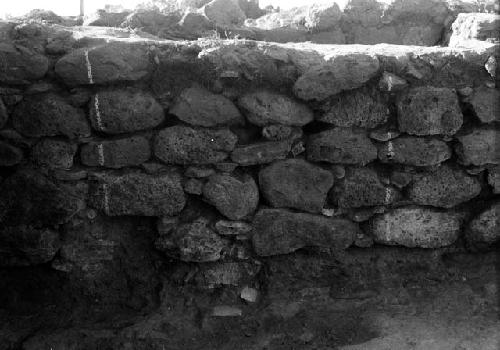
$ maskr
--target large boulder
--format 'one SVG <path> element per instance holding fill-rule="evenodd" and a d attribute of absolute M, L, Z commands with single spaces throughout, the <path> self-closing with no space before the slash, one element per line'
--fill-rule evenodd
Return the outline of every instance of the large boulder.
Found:
<path fill-rule="evenodd" d="M 479 195 L 481 191 L 481 185 L 478 179 L 467 174 L 464 170 L 451 167 L 447 165 L 443 165 L 434 172 L 415 175 L 411 184 L 408 190 L 408 196 L 411 200 L 420 205 L 427 205 L 437 207 L 450 208 L 467 201 Z"/>
<path fill-rule="evenodd" d="M 234 149 L 237 141 L 237 136 L 228 130 L 195 129 L 183 126 L 175 126 L 164 129 L 157 134 L 154 146 L 154 154 L 162 161 L 169 164 L 209 164 L 221 162 L 227 158 L 229 153 Z"/>
<path fill-rule="evenodd" d="M 98 173 L 94 175 L 90 185 L 89 193 L 92 206 L 103 211 L 106 215 L 113 216 L 122 216 L 126 215 L 139 216 L 167 216 L 179 213 L 184 207 L 186 202 L 181 183 L 181 178 L 174 170 L 156 175 L 148 175 L 136 172 L 126 173 L 120 175 L 111 173 Z"/>
<path fill-rule="evenodd" d="M 328 63 L 321 65 L 312 67 L 303 74 L 296 82 L 294 86 L 294 92 L 297 97 L 304 100 L 323 100 L 346 90 L 351 90 L 360 87 L 379 72 L 380 64 L 377 58 L 366 54 L 353 54 L 351 55 L 337 56 L 331 59 Z"/>
<path fill-rule="evenodd" d="M 360 230 L 357 224 L 345 219 L 338 219 L 328 218 L 323 216 L 303 213 L 293 213 L 289 211 L 281 209 L 262 209 L 256 215 L 253 221 L 254 228 L 252 238 L 253 245 L 257 254 L 261 256 L 267 256 L 283 254 L 287 254 L 307 246 L 323 247 L 341 250 L 348 248 L 353 242 Z"/>
<path fill-rule="evenodd" d="M 466 232 L 466 240 L 472 245 L 479 248 L 488 247 L 498 243 L 500 243 L 500 203 L 495 203 L 482 212 L 469 223 Z"/>
<path fill-rule="evenodd" d="M 439 248 L 453 244 L 458 238 L 461 232 L 462 214 L 451 212 L 443 212 L 431 209 L 423 208 L 409 208 L 399 208 L 373 218 L 370 223 L 372 235 L 377 243 L 389 245 L 400 245 L 412 248 Z"/>
<path fill-rule="evenodd" d="M 443 135 L 450 136 L 455 134 L 461 128 L 463 121 L 463 116 L 459 104 L 457 95 L 453 90 L 446 88 L 424 87 L 417 87 L 412 89 L 398 100 L 398 121 L 400 131 L 413 135 L 423 136 L 430 135 Z"/>
<path fill-rule="evenodd" d="M 148 47 L 144 44 L 125 42 L 114 42 L 108 44 L 87 48 L 78 49 L 63 57 L 55 64 L 55 73 L 69 86 L 81 85 L 106 84 L 127 81 L 136 81 L 145 77 L 149 72 L 151 65 L 148 53 Z"/>
<path fill-rule="evenodd" d="M 128 166 L 137 166 L 147 161 L 151 155 L 151 151 L 148 138 L 141 136 L 134 136 L 130 137 L 113 140 L 93 141 L 83 145 L 80 154 L 81 161 L 84 165 L 91 166 L 101 166 L 111 168 L 120 168 Z"/>
<path fill-rule="evenodd" d="M 321 212 L 325 203 L 327 194 L 333 183 L 333 176 L 330 172 L 308 162 L 300 159 L 290 159 L 277 162 L 261 170 L 259 174 L 259 184 L 262 192 L 266 200 L 275 208 L 292 208 L 307 212 L 316 213 Z"/>
<path fill-rule="evenodd" d="M 12 116 L 13 127 L 22 134 L 26 136 L 33 137 L 52 136 L 63 135 L 70 138 L 85 137 L 90 135 L 90 127 L 83 111 L 72 106 L 61 97 L 54 94 L 45 94 L 41 95 L 35 95 L 24 98 L 22 102 L 15 107 Z"/>
<path fill-rule="evenodd" d="M 15 45 L 8 42 L 3 42 L 0 46 L 0 62 L 2 62 L 2 69 L 0 69 L 0 82 L 7 84 L 28 84 L 33 81 L 43 78 L 47 72 L 49 67 L 49 61 L 47 57 L 36 52 L 26 47 L 19 45 Z"/>
<path fill-rule="evenodd" d="M 247 94 L 243 96 L 238 100 L 238 104 L 244 113 L 249 122 L 255 125 L 262 126 L 277 124 L 293 126 L 302 126 L 312 121 L 314 117 L 312 112 L 306 105 L 302 104 L 287 96 L 267 91 L 260 91 Z"/>
<path fill-rule="evenodd" d="M 253 178 L 247 174 L 239 176 L 226 174 L 215 174 L 209 178 L 208 182 L 203 186 L 203 195 L 206 200 L 217 208 L 223 215 L 232 220 L 239 220 L 246 217 L 254 212 L 257 207 L 259 200 L 259 190 Z"/>
<path fill-rule="evenodd" d="M 455 149 L 459 156 L 460 161 L 465 165 L 472 165 L 479 166 L 487 164 L 500 164 L 500 148 L 497 141 L 500 140 L 500 130 L 492 128 L 476 128 L 463 135 L 457 136 L 459 143 L 457 144 Z"/>
<path fill-rule="evenodd" d="M 446 142 L 440 140 L 428 138 L 412 137 L 401 137 L 387 142 L 380 147 L 378 151 L 378 158 L 385 163 L 396 163 L 415 166 L 430 166 L 437 165 L 445 161 L 451 157 L 452 153 L 451 149 Z"/>
<path fill-rule="evenodd" d="M 199 10 L 209 19 L 214 22 L 217 26 L 222 27 L 231 27 L 238 26 L 242 24 L 246 18 L 245 14 L 238 4 L 238 0 L 213 0 L 208 3 Z"/>
<path fill-rule="evenodd" d="M 338 95 L 329 105 L 328 112 L 317 118 L 320 121 L 332 124 L 339 127 L 352 127 L 373 128 L 386 122 L 389 116 L 389 109 L 387 104 L 380 95 L 373 96 L 363 91 L 348 92 Z"/>
<path fill-rule="evenodd" d="M 126 90 L 110 90 L 100 92 L 93 95 L 89 103 L 89 113 L 91 122 L 94 129 L 98 131 L 110 134 L 116 134 L 133 132 L 152 128 L 163 122 L 165 117 L 162 106 L 149 94 L 140 91 Z"/>
<path fill-rule="evenodd" d="M 331 163 L 348 164 L 353 164 L 366 165 L 377 158 L 377 149 L 365 132 L 352 130 L 347 128 L 337 128 L 316 134 L 310 136 L 306 146 L 307 154 L 307 159 L 314 162 L 322 161 Z"/>
<path fill-rule="evenodd" d="M 221 95 L 214 94 L 204 88 L 198 87 L 192 87 L 184 90 L 176 100 L 173 107 L 168 111 L 172 114 L 176 116 L 182 121 L 195 126 L 212 127 L 226 125 L 244 124 L 244 118 L 234 104 L 228 99 Z"/>

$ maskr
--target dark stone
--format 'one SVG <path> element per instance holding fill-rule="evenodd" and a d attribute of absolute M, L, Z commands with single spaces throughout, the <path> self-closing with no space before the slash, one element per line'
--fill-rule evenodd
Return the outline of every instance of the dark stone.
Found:
<path fill-rule="evenodd" d="M 292 134 L 294 132 L 294 128 L 289 126 L 288 126 L 276 124 L 272 125 L 266 126 L 262 128 L 262 136 L 266 139 L 270 141 L 280 141 L 288 139 Z"/>
<path fill-rule="evenodd" d="M 283 141 L 269 142 L 262 142 L 238 147 L 232 152 L 231 157 L 232 161 L 244 166 L 249 166 L 253 165 L 270 163 L 276 160 L 281 160 L 286 158 L 291 149 L 291 142 L 287 140 Z"/>
<path fill-rule="evenodd" d="M 366 165 L 377 158 L 377 149 L 365 132 L 359 132 L 344 128 L 336 128 L 334 129 L 325 131 L 317 134 L 311 135 L 306 146 L 308 160 L 315 162 L 322 161 L 332 163 Z"/>
<path fill-rule="evenodd" d="M 40 166 L 45 166 L 54 169 L 70 169 L 73 165 L 73 160 L 78 147 L 71 143 L 65 141 L 54 139 L 49 139 L 45 138 L 38 142 L 34 147 L 32 151 L 32 157 L 35 163 Z"/>
<path fill-rule="evenodd" d="M 135 136 L 131 137 L 113 140 L 97 141 L 88 143 L 82 146 L 80 155 L 82 164 L 89 166 L 101 166 L 111 168 L 120 168 L 130 166 L 138 166 L 147 161 L 151 157 L 151 152 L 148 138 L 141 136 Z"/>
<path fill-rule="evenodd" d="M 62 97 L 52 94 L 28 96 L 14 109 L 12 117 L 13 124 L 16 130 L 25 136 L 34 137 L 52 136 L 63 135 L 72 138 L 84 137 L 89 136 L 91 132 L 89 124 L 82 110 L 76 108 L 67 103 Z"/>
<path fill-rule="evenodd" d="M 253 178 L 247 174 L 240 176 L 225 174 L 217 174 L 210 177 L 203 189 L 203 195 L 207 201 L 216 207 L 223 215 L 232 220 L 239 220 L 246 217 L 254 212 L 258 205 L 259 199 L 259 190 Z"/>
<path fill-rule="evenodd" d="M 159 159 L 168 164 L 211 164 L 223 161 L 228 157 L 228 153 L 234 149 L 238 138 L 230 130 L 218 130 L 198 129 L 182 126 L 175 126 L 164 129 L 158 133 L 155 141 L 154 152 Z"/>
<path fill-rule="evenodd" d="M 7 109 L 1 97 L 0 98 L 0 129 L 4 127 L 7 122 L 9 117 L 8 114 Z"/>
<path fill-rule="evenodd" d="M 139 173 L 128 173 L 121 175 L 115 175 L 111 173 L 105 173 L 95 174 L 90 187 L 90 202 L 94 207 L 103 211 L 106 215 L 113 216 L 133 215 L 134 216 L 167 216 L 179 213 L 185 207 L 185 196 L 182 188 L 180 175 L 173 171 L 156 175 L 150 175 Z"/>
<path fill-rule="evenodd" d="M 493 193 L 498 194 L 500 194 L 500 166 L 495 166 L 497 167 L 488 170 L 488 181 L 489 185 L 493 188 Z"/>
<path fill-rule="evenodd" d="M 222 286 L 240 286 L 251 283 L 254 278 L 260 270 L 261 266 L 257 264 L 244 262 L 217 262 L 215 263 L 203 264 L 200 268 L 199 272 L 195 275 L 195 280 L 198 286 L 202 288 L 208 288 L 210 289 Z"/>
<path fill-rule="evenodd" d="M 48 58 L 26 47 L 19 45 L 15 45 L 7 42 L 2 44 L 0 47 L 0 62 L 2 62 L 2 69 L 0 69 L 0 82 L 7 84 L 28 84 L 32 81 L 40 79 L 44 77 L 48 70 L 49 62 Z"/>
<path fill-rule="evenodd" d="M 262 192 L 267 201 L 274 207 L 278 208 L 282 207 L 300 209 L 298 210 L 314 213 L 319 213 L 323 209 L 328 191 L 333 186 L 333 178 L 332 173 L 301 159 L 289 159 L 277 162 L 261 170 L 259 174 L 259 184 Z"/>
<path fill-rule="evenodd" d="M 452 154 L 451 148 L 444 142 L 436 139 L 413 137 L 401 137 L 388 142 L 379 148 L 378 153 L 378 158 L 385 163 L 396 163 L 417 166 L 431 166 L 440 164 L 450 158 Z"/>
<path fill-rule="evenodd" d="M 0 141 L 0 167 L 8 167 L 16 165 L 20 163 L 23 159 L 23 154 L 22 150 L 6 142 Z"/>
<path fill-rule="evenodd" d="M 460 161 L 465 165 L 472 165 L 479 166 L 487 164 L 500 164 L 500 148 L 498 144 L 500 137 L 500 131 L 492 128 L 482 128 L 480 129 L 474 129 L 463 135 L 457 136 L 459 143 L 456 147 L 456 152 L 458 153 Z"/>
<path fill-rule="evenodd" d="M 493 88 L 483 87 L 476 88 L 473 93 L 468 99 L 473 108 L 476 115 L 482 123 L 500 122 L 500 90 Z"/>
<path fill-rule="evenodd" d="M 159 103 L 149 94 L 140 91 L 124 90 L 112 90 L 98 93 L 93 96 L 89 104 L 90 119 L 95 130 L 110 134 L 116 134 L 132 132 L 154 128 L 163 122 L 165 117 L 163 109 Z"/>
<path fill-rule="evenodd" d="M 332 248 L 339 250 L 347 249 L 354 241 L 356 236 L 360 231 L 358 225 L 346 219 L 339 219 L 327 218 L 323 216 L 303 213 L 294 213 L 281 209 L 263 209 L 258 212 L 255 217 L 253 223 L 254 230 L 253 231 L 252 240 L 256 253 L 261 256 L 267 256 L 283 254 L 287 254 L 304 247 L 310 246 Z"/>
<path fill-rule="evenodd" d="M 466 231 L 466 238 L 468 243 L 478 248 L 488 247 L 500 242 L 500 203 L 495 203 L 482 212 L 470 222 Z"/>
<path fill-rule="evenodd" d="M 223 125 L 227 125 L 244 124 L 244 118 L 234 104 L 228 99 L 221 95 L 214 94 L 207 90 L 199 87 L 192 87 L 183 91 L 180 96 L 176 99 L 174 106 L 170 109 L 170 113 L 176 116 L 182 121 L 195 126 L 212 127 Z"/>

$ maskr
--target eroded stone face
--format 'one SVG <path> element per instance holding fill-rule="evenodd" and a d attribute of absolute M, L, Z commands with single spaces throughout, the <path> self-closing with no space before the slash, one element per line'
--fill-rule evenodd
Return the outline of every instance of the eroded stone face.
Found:
<path fill-rule="evenodd" d="M 436 139 L 413 137 L 401 137 L 390 141 L 379 147 L 378 154 L 378 158 L 385 163 L 396 163 L 415 166 L 430 166 L 437 165 L 449 159 L 452 154 L 451 148 L 444 142 Z"/>
<path fill-rule="evenodd" d="M 253 222 L 253 231 L 252 240 L 256 253 L 261 256 L 267 256 L 283 254 L 287 254 L 307 246 L 325 247 L 342 250 L 348 247 L 353 243 L 356 236 L 360 231 L 358 225 L 346 219 L 337 219 L 327 218 L 323 216 L 303 213 L 293 213 L 289 211 L 281 209 L 262 209 L 256 215 Z"/>
<path fill-rule="evenodd" d="M 500 242 L 500 203 L 495 203 L 481 213 L 469 223 L 466 233 L 466 238 L 469 243 L 477 247 L 487 247 L 499 242 Z"/>
<path fill-rule="evenodd" d="M 400 131 L 419 136 L 434 135 L 445 135 L 450 136 L 455 134 L 461 128 L 463 121 L 463 116 L 459 104 L 457 95 L 453 90 L 446 88 L 424 87 L 418 87 L 412 89 L 398 100 L 398 121 Z"/>
<path fill-rule="evenodd" d="M 101 166 L 111 168 L 120 168 L 128 166 L 137 166 L 147 161 L 151 157 L 151 152 L 148 138 L 141 136 L 133 136 L 133 137 L 111 140 L 96 141 L 88 143 L 82 146 L 80 155 L 82 164 L 89 166 Z"/>
<path fill-rule="evenodd" d="M 468 175 L 464 170 L 453 168 L 444 164 L 434 172 L 422 175 L 415 175 L 412 183 L 409 188 L 408 193 L 409 198 L 416 203 L 422 205 L 428 205 L 438 207 L 450 208 L 467 201 L 477 196 L 481 191 L 481 185 L 478 179 Z"/>
<path fill-rule="evenodd" d="M 197 129 L 181 126 L 175 126 L 161 130 L 156 137 L 154 148 L 154 153 L 159 159 L 168 164 L 211 164 L 220 162 L 226 159 L 235 146 L 237 141 L 237 136 L 228 130 L 219 130 Z"/>
<path fill-rule="evenodd" d="M 451 212 L 443 212 L 431 209 L 423 208 L 398 208 L 384 214 L 377 216 L 371 220 L 371 232 L 376 242 L 381 244 L 392 245 L 400 245 L 412 248 L 437 248 L 447 246 L 453 244 L 458 238 L 460 233 L 462 220 L 462 214 Z"/>
<path fill-rule="evenodd" d="M 65 135 L 70 138 L 85 137 L 90 135 L 90 126 L 82 110 L 76 108 L 67 103 L 62 97 L 52 94 L 28 96 L 13 110 L 12 121 L 15 129 L 25 136 L 34 137 Z"/>
<path fill-rule="evenodd" d="M 170 110 L 170 112 L 186 123 L 197 126 L 212 127 L 223 125 L 227 125 L 244 124 L 244 118 L 234 104 L 228 99 L 221 95 L 214 94 L 207 90 L 199 87 L 192 87 L 184 90 L 176 100 L 174 105 Z"/>
<path fill-rule="evenodd" d="M 262 126 L 277 124 L 292 126 L 302 126 L 312 121 L 314 117 L 312 112 L 307 106 L 296 101 L 284 95 L 279 94 L 267 91 L 261 91 L 244 95 L 239 99 L 238 104 L 244 113 L 249 122 L 255 125 Z"/>
<path fill-rule="evenodd" d="M 322 161 L 331 163 L 348 164 L 354 164 L 365 165 L 377 158 L 377 149 L 365 132 L 358 132 L 345 128 L 337 128 L 312 135 L 311 135 L 306 146 L 307 155 L 307 159 L 311 161 Z"/>
<path fill-rule="evenodd" d="M 159 103 L 150 95 L 144 92 L 128 90 L 110 90 L 100 92 L 94 95 L 89 102 L 89 114 L 92 125 L 95 130 L 109 134 L 118 134 L 139 131 L 154 128 L 163 122 L 165 117 L 163 109 Z"/>
<path fill-rule="evenodd" d="M 247 174 L 240 176 L 225 174 L 217 174 L 210 177 L 208 181 L 203 188 L 203 195 L 206 200 L 217 208 L 223 215 L 232 220 L 239 220 L 246 217 L 250 214 L 254 212 L 257 207 L 259 200 L 259 190 L 255 182 L 251 176 Z"/>
<path fill-rule="evenodd" d="M 487 164 L 500 164 L 500 148 L 498 144 L 500 137 L 500 131 L 492 128 L 479 128 L 470 131 L 463 135 L 457 137 L 459 143 L 456 147 L 456 152 L 458 153 L 460 161 L 465 165 L 472 165 L 479 166 Z"/>
<path fill-rule="evenodd" d="M 167 216 L 177 214 L 184 208 L 185 202 L 185 196 L 182 188 L 180 176 L 175 171 L 171 171 L 157 175 L 149 175 L 141 173 L 127 173 L 120 175 L 116 175 L 112 173 L 105 173 L 95 174 L 94 178 L 90 186 L 90 202 L 92 206 L 103 211 L 106 215 L 113 216 L 133 215 L 134 216 Z"/>
<path fill-rule="evenodd" d="M 283 161 L 277 162 L 261 170 L 259 174 L 259 181 L 260 187 L 265 198 L 273 207 L 295 208 L 306 212 L 317 213 L 321 212 L 326 200 L 327 193 L 333 184 L 333 176 L 330 172 L 308 162 L 300 159 L 290 159 Z"/>

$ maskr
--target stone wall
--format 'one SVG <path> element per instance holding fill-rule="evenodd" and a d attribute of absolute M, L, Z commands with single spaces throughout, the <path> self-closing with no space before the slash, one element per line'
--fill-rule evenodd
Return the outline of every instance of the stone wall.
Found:
<path fill-rule="evenodd" d="M 498 46 L 484 42 L 473 49 L 444 47 L 295 45 L 235 40 L 225 41 L 170 42 L 139 38 L 119 39 L 69 30 L 6 23 L 1 25 L 0 116 L 0 266 L 11 267 L 42 265 L 63 274 L 94 298 L 123 303 L 136 310 L 153 305 L 159 277 L 166 273 L 203 289 L 233 285 L 245 300 L 254 300 L 266 259 L 303 250 L 340 254 L 351 247 L 370 249 L 373 245 L 479 250 L 499 249 L 498 219 L 500 184 Z"/>

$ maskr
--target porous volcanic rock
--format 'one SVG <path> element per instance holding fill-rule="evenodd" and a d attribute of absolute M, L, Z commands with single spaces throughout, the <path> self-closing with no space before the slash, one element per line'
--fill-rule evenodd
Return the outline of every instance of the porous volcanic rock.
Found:
<path fill-rule="evenodd" d="M 451 148 L 443 141 L 435 139 L 405 136 L 389 141 L 380 147 L 378 151 L 378 158 L 385 163 L 396 163 L 415 166 L 430 166 L 437 165 L 449 159 L 452 154 Z"/>
<path fill-rule="evenodd" d="M 43 78 L 47 72 L 49 67 L 49 61 L 47 57 L 28 48 L 21 45 L 17 45 L 4 41 L 0 47 L 0 62 L 2 62 L 2 69 L 0 69 L 0 82 L 8 84 L 28 84 L 33 81 Z"/>
<path fill-rule="evenodd" d="M 69 169 L 73 166 L 73 162 L 77 147 L 76 145 L 66 141 L 57 139 L 44 138 L 35 145 L 32 151 L 32 158 L 37 165 L 44 166 L 55 169 Z"/>
<path fill-rule="evenodd" d="M 463 135 L 457 136 L 459 143 L 456 147 L 456 152 L 458 153 L 460 161 L 465 165 L 472 165 L 479 166 L 487 164 L 500 164 L 500 148 L 498 143 L 500 139 L 500 131 L 492 128 L 476 128 Z"/>
<path fill-rule="evenodd" d="M 242 166 L 247 166 L 270 163 L 277 160 L 282 160 L 286 158 L 291 149 L 292 144 L 288 139 L 283 141 L 277 141 L 261 142 L 253 144 L 236 147 L 231 155 L 231 160 L 236 163 Z"/>

